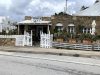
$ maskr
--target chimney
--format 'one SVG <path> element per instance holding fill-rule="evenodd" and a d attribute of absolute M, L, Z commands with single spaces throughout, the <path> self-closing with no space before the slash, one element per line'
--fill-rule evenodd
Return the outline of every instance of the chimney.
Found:
<path fill-rule="evenodd" d="M 32 16 L 25 16 L 25 20 L 31 20 L 32 18 Z"/>

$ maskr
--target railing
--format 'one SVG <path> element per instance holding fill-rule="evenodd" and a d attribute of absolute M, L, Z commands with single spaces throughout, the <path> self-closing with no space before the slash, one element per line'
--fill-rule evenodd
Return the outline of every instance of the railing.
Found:
<path fill-rule="evenodd" d="M 94 44 L 96 45 L 92 44 L 90 45 L 80 44 L 76 44 L 64 43 L 57 42 L 53 42 L 53 47 L 60 48 L 65 48 L 63 49 L 67 48 L 65 49 L 71 49 L 84 50 L 95 50 L 100 51 L 100 44 Z"/>

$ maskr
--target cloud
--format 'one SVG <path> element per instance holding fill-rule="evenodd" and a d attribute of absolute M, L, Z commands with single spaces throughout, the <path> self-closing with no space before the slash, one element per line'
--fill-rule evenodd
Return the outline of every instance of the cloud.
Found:
<path fill-rule="evenodd" d="M 55 13 L 55 12 L 57 13 L 63 11 L 64 11 L 65 3 L 66 3 L 65 1 L 67 0 L 0 0 L 0 10 L 3 10 L 1 11 L 0 11 L 0 15 L 3 16 L 9 16 L 15 19 L 21 20 L 20 19 L 24 18 L 25 15 L 36 16 L 49 16 Z M 67 11 L 70 13 L 74 13 L 78 11 L 79 11 L 79 10 L 83 4 L 84 5 L 89 6 L 93 4 L 95 0 L 68 0 L 68 5 L 67 9 L 68 7 Z"/>
<path fill-rule="evenodd" d="M 64 1 L 60 2 L 60 4 L 56 1 L 54 1 L 50 0 L 52 1 L 42 0 L 42 3 L 41 0 L 37 0 L 35 1 L 33 0 L 31 4 L 29 6 L 29 10 L 31 7 L 31 10 L 36 10 L 31 12 L 34 13 L 38 12 L 36 13 L 38 14 L 35 14 L 40 16 L 40 15 L 44 16 L 42 15 L 46 16 L 44 15 L 50 15 L 56 12 L 60 12 L 60 11 L 64 10 L 64 2 L 62 2 Z M 27 12 L 28 14 L 28 11 Z"/>

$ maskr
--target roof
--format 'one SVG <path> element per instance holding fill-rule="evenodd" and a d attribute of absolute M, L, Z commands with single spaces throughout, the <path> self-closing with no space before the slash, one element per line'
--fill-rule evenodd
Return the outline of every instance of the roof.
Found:
<path fill-rule="evenodd" d="M 38 21 L 34 20 L 25 20 L 17 23 L 19 24 L 17 25 L 27 25 L 25 24 L 30 25 L 30 24 L 33 25 L 50 25 L 51 21 L 47 21 L 37 20 Z"/>
<path fill-rule="evenodd" d="M 79 13 L 74 14 L 74 16 L 100 16 L 100 2 L 95 3 L 93 6 L 91 6 L 88 8 L 82 11 L 77 12 Z"/>

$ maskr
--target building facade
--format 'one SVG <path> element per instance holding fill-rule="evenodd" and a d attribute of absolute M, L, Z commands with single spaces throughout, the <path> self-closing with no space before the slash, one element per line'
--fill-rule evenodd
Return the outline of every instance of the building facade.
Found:
<path fill-rule="evenodd" d="M 57 28 L 57 24 L 61 23 L 63 25 L 58 27 L 61 27 L 67 31 L 69 33 L 78 33 L 79 35 L 80 31 L 82 33 L 92 33 L 92 23 L 94 19 L 96 24 L 95 29 L 96 29 L 95 33 L 98 35 L 100 35 L 100 28 L 99 30 L 100 26 L 99 23 L 100 25 L 100 17 L 98 16 L 73 16 L 65 14 L 61 14 L 59 15 L 60 14 L 51 16 L 52 29 L 53 29 Z"/>

